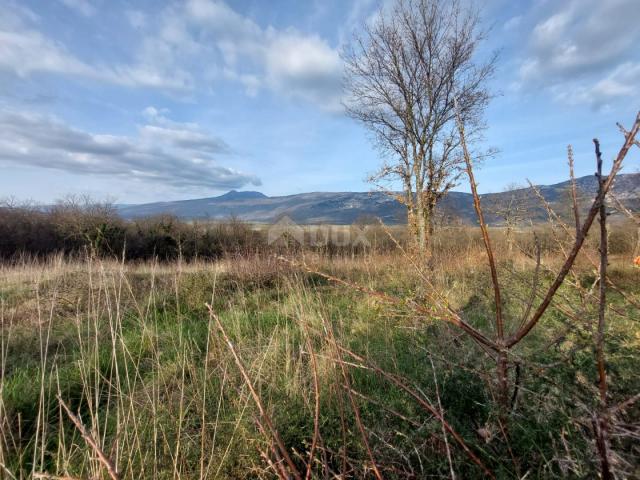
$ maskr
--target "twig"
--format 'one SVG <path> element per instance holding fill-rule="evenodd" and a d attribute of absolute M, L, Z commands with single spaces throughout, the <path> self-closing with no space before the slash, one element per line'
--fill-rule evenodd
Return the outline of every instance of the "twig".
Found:
<path fill-rule="evenodd" d="M 278 432 L 275 428 L 255 389 L 240 357 L 228 336 L 218 316 L 215 314 L 211 305 L 206 304 L 210 314 L 216 323 L 216 325 L 229 349 L 240 372 L 246 385 L 249 390 L 263 420 L 268 429 L 269 434 L 275 442 L 290 471 L 289 473 L 297 480 L 301 480 L 301 475 L 291 458 Z"/>
<path fill-rule="evenodd" d="M 451 479 L 455 480 L 456 477 L 453 465 L 451 454 L 447 437 L 447 433 L 443 423 L 441 422 L 442 431 L 447 455 L 447 459 L 449 464 Z M 431 364 L 433 377 L 435 386 L 436 396 L 438 404 L 438 408 L 442 417 L 444 416 L 444 410 L 442 406 L 441 402 L 437 377 L 434 364 L 431 356 L 429 359 Z"/>
<path fill-rule="evenodd" d="M 525 310 L 522 316 L 520 323 L 520 327 L 526 323 L 529 317 L 531 310 L 536 299 L 540 282 L 539 278 L 541 263 L 541 248 L 539 240 L 537 236 L 534 231 L 534 238 L 536 249 L 536 255 L 535 259 L 536 263 L 531 289 L 531 294 Z"/>
<path fill-rule="evenodd" d="M 612 192 L 610 197 L 614 202 L 619 210 L 623 212 L 626 216 L 636 224 L 637 228 L 637 233 L 636 244 L 633 253 L 634 257 L 640 253 L 640 217 L 631 212 Z M 637 305 L 636 303 L 636 307 L 639 308 Z"/>
<path fill-rule="evenodd" d="M 499 349 L 497 344 L 463 320 L 454 310 L 447 306 L 444 307 L 440 306 L 439 302 L 435 302 L 432 309 L 413 303 L 407 305 L 418 313 L 429 317 L 443 320 L 453 324 L 463 330 L 480 343 L 495 350 Z M 398 306 L 404 306 L 408 303 L 399 298 L 347 281 L 312 268 L 303 262 L 298 262 L 282 257 L 278 257 L 280 260 L 303 269 L 309 273 L 318 275 L 332 282 L 340 284 L 383 301 L 390 304 Z"/>
<path fill-rule="evenodd" d="M 8 475 L 11 480 L 16 480 L 16 478 L 14 474 L 3 464 L 5 463 L 0 462 L 0 468 Z M 34 477 L 35 479 L 35 475 L 34 473 Z"/>
<path fill-rule="evenodd" d="M 613 478 L 609 462 L 608 448 L 607 393 L 607 379 L 604 354 L 604 338 L 606 303 L 606 274 L 608 259 L 608 251 L 605 197 L 602 193 L 605 180 L 602 175 L 602 156 L 599 141 L 594 139 L 595 150 L 597 163 L 597 176 L 599 188 L 599 196 L 601 200 L 599 206 L 600 242 L 599 300 L 598 319 L 598 325 L 596 339 L 596 354 L 599 380 L 600 408 L 598 413 L 597 444 L 601 462 L 602 479 L 607 480 Z"/>
<path fill-rule="evenodd" d="M 313 377 L 314 393 L 315 404 L 314 405 L 314 430 L 312 442 L 310 449 L 305 478 L 307 480 L 311 479 L 313 460 L 314 462 L 314 456 L 320 433 L 319 432 L 320 402 L 319 384 L 317 366 L 316 356 L 307 330 L 305 325 L 306 341 L 309 352 L 311 361 Z"/>
<path fill-rule="evenodd" d="M 630 133 L 619 123 L 616 124 L 625 137 L 629 137 Z M 640 141 L 637 140 L 637 139 L 633 139 L 633 144 L 640 148 Z"/>
<path fill-rule="evenodd" d="M 382 480 L 383 477 L 378 467 L 368 440 L 366 431 L 362 422 L 359 409 L 355 401 L 351 392 L 352 390 L 350 379 L 346 367 L 342 361 L 342 357 L 340 352 L 340 348 L 337 343 L 331 324 L 323 317 L 323 322 L 328 336 L 334 347 L 336 356 L 339 362 L 343 378 L 347 391 L 348 396 L 354 413 L 355 419 L 368 455 L 371 462 L 374 474 L 378 480 Z"/>
<path fill-rule="evenodd" d="M 85 441 L 92 449 L 96 454 L 99 460 L 106 469 L 109 476 L 112 480 L 119 480 L 119 474 L 116 467 L 99 446 L 91 435 L 84 426 L 77 416 L 76 417 L 58 394 L 57 398 L 60 404 L 72 422 L 76 427 Z"/>
<path fill-rule="evenodd" d="M 260 450 L 260 453 L 266 461 L 269 467 L 271 467 L 281 480 L 290 480 L 290 475 L 283 463 L 282 458 L 273 442 L 274 441 L 269 440 L 269 447 L 275 459 L 275 464 L 270 458 L 265 451 Z M 270 435 L 266 432 L 259 418 L 255 419 L 258 429 L 265 438 L 270 439 Z"/>
<path fill-rule="evenodd" d="M 422 425 L 418 422 L 410 418 L 409 418 L 393 409 L 386 406 L 380 402 L 355 390 L 351 387 L 351 392 L 355 395 L 370 403 L 375 405 L 381 408 L 391 414 L 410 424 L 416 428 L 420 428 Z M 345 390 L 348 387 L 344 386 Z"/>
<path fill-rule="evenodd" d="M 581 249 L 592 224 L 608 191 L 610 190 L 616 175 L 620 169 L 623 161 L 632 145 L 635 137 L 640 129 L 640 111 L 631 130 L 612 165 L 609 175 L 606 178 L 594 201 L 582 226 L 572 249 L 555 279 L 549 288 L 543 300 L 534 313 L 531 319 L 515 334 L 507 340 L 506 347 L 512 347 L 521 341 L 531 330 L 538 322 L 551 302 L 555 294 L 563 282 L 573 265 L 577 256 Z"/>
<path fill-rule="evenodd" d="M 574 159 L 572 147 L 570 144 L 567 149 L 569 169 L 571 185 L 571 193 L 575 225 L 575 233 L 578 237 L 580 230 L 580 222 L 578 202 L 577 195 L 577 188 L 576 181 L 574 173 Z"/>
<path fill-rule="evenodd" d="M 473 197 L 474 205 L 482 235 L 484 244 L 488 259 L 493 287 L 495 300 L 496 318 L 496 326 L 499 344 L 504 337 L 504 330 L 502 314 L 502 304 L 496 264 L 487 226 L 485 221 L 475 180 L 470 155 L 466 143 L 464 129 L 459 113 L 456 113 L 457 124 L 468 177 Z"/>
<path fill-rule="evenodd" d="M 533 192 L 547 212 L 548 220 L 551 226 L 551 232 L 566 261 L 568 255 L 561 238 L 559 238 L 554 229 L 554 223 L 557 223 L 567 235 L 567 236 L 571 238 L 571 233 L 569 228 L 551 206 L 545 198 L 539 188 L 530 181 L 528 181 L 530 187 Z M 574 242 L 578 234 L 576 231 L 573 236 Z"/>
<path fill-rule="evenodd" d="M 628 218 L 635 222 L 635 223 L 640 225 L 640 218 L 636 217 L 621 201 L 617 196 L 610 192 L 609 196 L 614 202 L 615 203 L 617 208 L 623 212 Z"/>
<path fill-rule="evenodd" d="M 614 414 L 618 412 L 623 411 L 627 408 L 632 405 L 637 401 L 640 400 L 640 393 L 639 393 L 635 395 L 617 405 L 614 406 L 610 408 L 610 414 Z"/>
<path fill-rule="evenodd" d="M 456 441 L 462 448 L 472 461 L 478 465 L 483 470 L 485 474 L 491 478 L 496 478 L 493 474 L 466 444 L 462 438 L 434 407 L 423 399 L 420 395 L 411 388 L 401 379 L 385 371 L 363 357 L 339 345 L 338 346 L 339 349 L 359 361 L 365 364 L 371 369 L 404 391 L 416 401 L 422 408 L 426 410 L 441 422 L 446 430 L 451 434 Z"/>
<path fill-rule="evenodd" d="M 462 147 L 463 155 L 467 173 L 473 197 L 474 206 L 477 216 L 488 260 L 493 288 L 494 294 L 495 318 L 495 322 L 497 337 L 496 343 L 499 347 L 497 358 L 497 372 L 500 397 L 500 403 L 504 409 L 508 408 L 507 354 L 508 353 L 504 348 L 504 322 L 502 312 L 502 305 L 501 294 L 495 258 L 483 212 L 473 172 L 471 157 L 468 150 L 465 137 L 464 125 L 460 116 L 456 99 L 454 98 L 456 114 L 456 121 L 460 137 L 460 143 Z"/>
<path fill-rule="evenodd" d="M 32 478 L 34 479 L 43 480 L 80 480 L 75 477 L 67 476 L 58 476 L 49 474 L 47 473 L 37 472 L 32 474 Z M 16 477 L 11 477 L 14 478 Z"/>

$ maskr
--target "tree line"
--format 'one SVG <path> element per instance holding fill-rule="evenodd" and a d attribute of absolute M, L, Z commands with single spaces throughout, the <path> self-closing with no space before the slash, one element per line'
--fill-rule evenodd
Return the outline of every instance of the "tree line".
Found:
<path fill-rule="evenodd" d="M 129 260 L 144 260 L 148 259 L 171 260 L 182 258 L 186 260 L 218 258 L 226 254 L 251 252 L 263 248 L 265 244 L 264 236 L 241 221 L 231 218 L 223 222 L 186 222 L 171 215 L 158 215 L 128 221 L 120 217 L 115 206 L 107 202 L 95 202 L 87 198 L 68 197 L 52 206 L 21 205 L 7 200 L 0 205 L 0 259 L 10 259 L 20 255 L 43 257 L 53 254 L 76 255 L 91 255 L 122 258 Z"/>

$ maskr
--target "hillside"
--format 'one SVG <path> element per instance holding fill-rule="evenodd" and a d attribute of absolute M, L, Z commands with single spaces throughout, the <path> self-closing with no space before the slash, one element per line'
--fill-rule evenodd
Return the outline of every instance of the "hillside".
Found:
<path fill-rule="evenodd" d="M 284 196 L 269 197 L 259 192 L 243 192 L 231 191 L 222 196 L 178 201 L 119 206 L 120 214 L 127 218 L 132 218 L 162 214 L 171 214 L 184 219 L 207 219 L 216 220 L 235 216 L 246 221 L 260 223 L 270 223 L 285 215 L 302 224 L 328 223 L 333 224 L 349 224 L 364 217 L 378 217 L 388 224 L 397 224 L 406 222 L 405 208 L 388 194 L 381 192 L 315 192 Z M 498 224 L 502 222 L 504 210 L 518 211 L 518 215 L 538 221 L 546 218 L 546 212 L 531 188 L 482 195 L 482 202 L 485 208 L 488 222 Z M 451 192 L 440 205 L 440 213 L 449 221 L 468 223 L 476 222 L 471 195 L 463 192 Z M 640 210 L 640 173 L 618 175 L 614 189 L 616 196 L 633 210 Z M 562 214 L 568 212 L 567 194 L 570 184 L 567 180 L 559 184 L 536 187 L 556 211 Z M 586 205 L 597 190 L 597 181 L 593 175 L 577 178 L 577 183 L 581 205 Z"/>

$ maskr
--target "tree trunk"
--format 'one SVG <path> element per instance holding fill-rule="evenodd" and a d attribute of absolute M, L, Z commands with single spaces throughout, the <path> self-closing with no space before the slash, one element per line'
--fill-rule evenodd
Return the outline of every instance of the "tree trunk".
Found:
<path fill-rule="evenodd" d="M 434 224 L 435 202 L 428 199 L 427 200 L 423 200 L 421 217 L 424 231 L 423 236 L 423 247 L 421 251 L 429 255 L 431 254 L 432 242 L 434 231 Z"/>
<path fill-rule="evenodd" d="M 411 205 L 407 205 L 407 226 L 410 237 L 410 239 L 414 241 L 412 242 L 417 244 L 418 232 L 416 215 L 415 211 L 415 207 Z"/>
<path fill-rule="evenodd" d="M 425 216 L 426 212 L 424 202 L 422 195 L 418 192 L 416 202 L 416 210 L 415 214 L 417 221 L 417 243 L 419 252 L 422 254 L 426 253 L 428 245 L 427 241 L 428 239 L 428 234 L 426 220 Z"/>
<path fill-rule="evenodd" d="M 434 200 L 429 200 L 426 211 L 425 220 L 427 227 L 429 240 L 433 237 L 435 225 L 434 224 L 435 219 L 436 201 Z"/>

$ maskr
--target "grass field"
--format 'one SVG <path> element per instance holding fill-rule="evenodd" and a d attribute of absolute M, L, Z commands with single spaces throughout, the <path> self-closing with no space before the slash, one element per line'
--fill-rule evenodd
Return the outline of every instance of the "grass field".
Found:
<path fill-rule="evenodd" d="M 482 477 L 486 469 L 498 478 L 595 478 L 599 467 L 592 422 L 598 406 L 598 375 L 594 353 L 594 330 L 597 323 L 597 250 L 588 246 L 539 325 L 510 354 L 508 379 L 510 396 L 507 413 L 498 402 L 494 359 L 487 349 L 435 315 L 417 314 L 414 305 L 427 305 L 435 293 L 474 327 L 493 336 L 491 284 L 483 250 L 469 237 L 453 234 L 440 240 L 432 260 L 426 265 L 399 250 L 355 255 L 294 254 L 295 265 L 266 254 L 223 259 L 214 263 L 121 263 L 115 260 L 49 258 L 45 261 L 18 261 L 0 268 L 1 363 L 0 368 L 0 479 L 47 478 L 109 478 L 100 452 L 110 459 L 120 478 L 273 478 L 282 457 L 274 442 L 280 438 L 300 474 L 316 478 L 374 478 L 374 465 L 385 478 Z M 609 390 L 611 461 L 620 479 L 640 477 L 640 375 L 640 269 L 633 266 L 632 252 L 622 250 L 610 257 L 606 349 Z M 516 331 L 529 302 L 536 261 L 526 254 L 527 231 L 521 233 L 522 249 L 498 243 L 499 267 L 507 331 Z M 538 298 L 563 260 L 561 249 L 551 246 L 542 252 Z M 361 291 L 313 272 L 322 272 L 362 287 Z"/>

